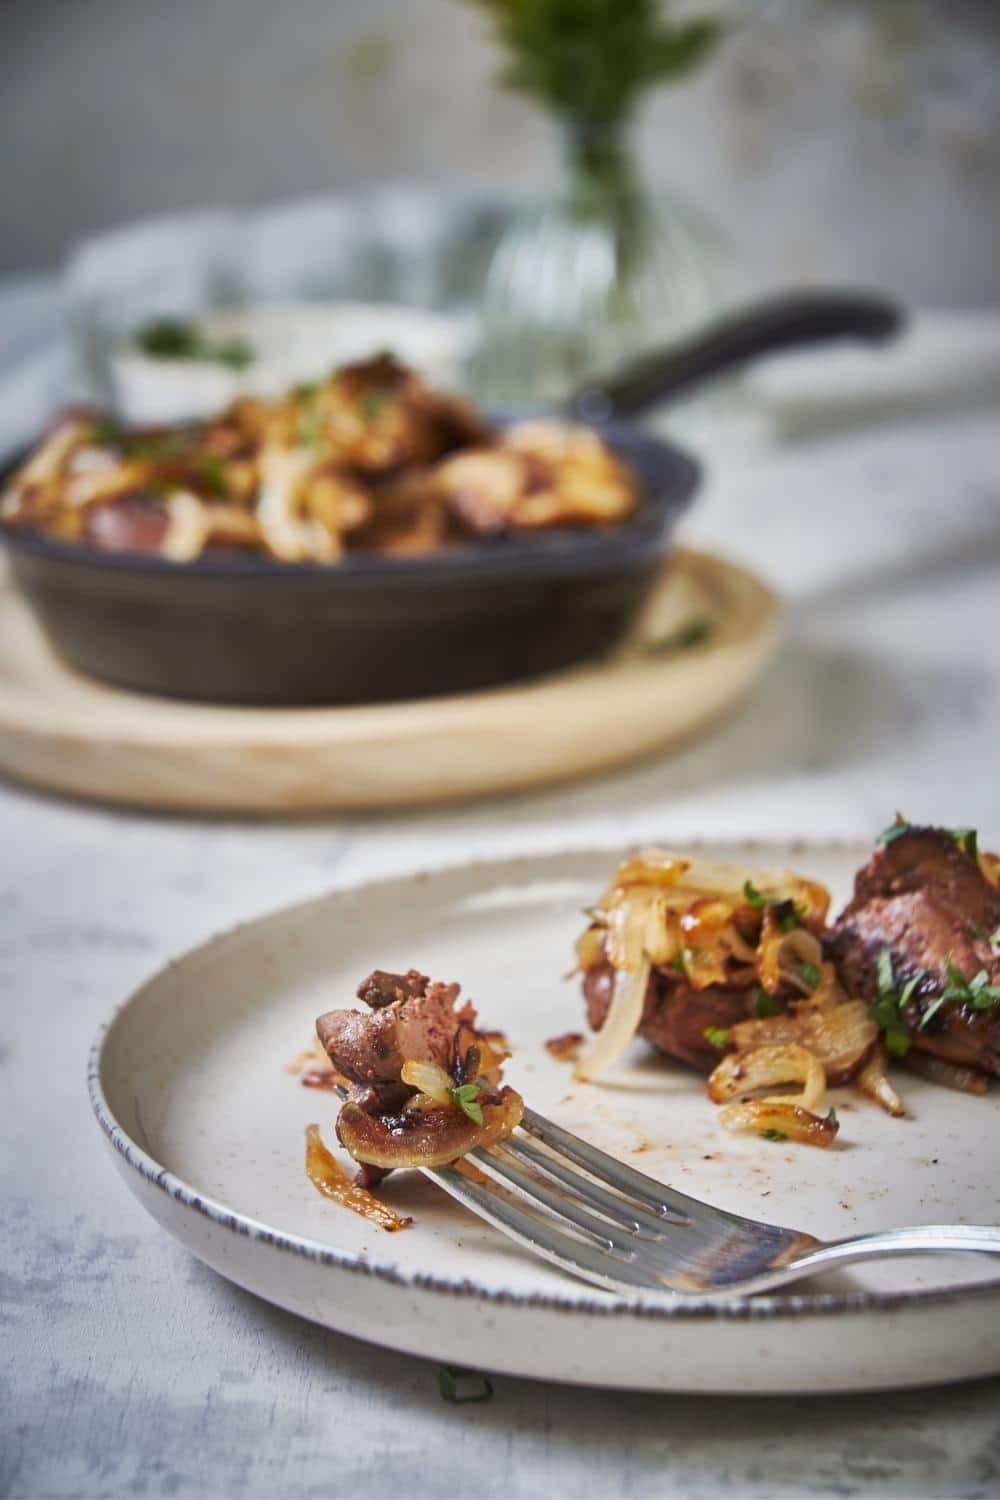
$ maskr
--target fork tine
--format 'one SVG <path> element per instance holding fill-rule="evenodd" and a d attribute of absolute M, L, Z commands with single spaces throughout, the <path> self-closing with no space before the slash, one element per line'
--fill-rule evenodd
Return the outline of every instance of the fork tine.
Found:
<path fill-rule="evenodd" d="M 592 1238 L 609 1254 L 635 1259 L 634 1226 L 618 1219 L 615 1223 L 599 1217 L 580 1204 L 579 1199 L 550 1184 L 535 1173 L 525 1171 L 501 1149 L 493 1148 L 487 1151 L 475 1152 L 473 1159 L 483 1172 L 517 1188 L 534 1204 L 540 1204 L 550 1213 L 569 1222 Z M 627 1206 L 623 1201 L 621 1206 L 627 1211 Z"/>
<path fill-rule="evenodd" d="M 592 1174 L 600 1180 L 652 1209 L 662 1220 L 679 1224 L 706 1223 L 716 1228 L 721 1224 L 732 1226 L 756 1226 L 756 1222 L 722 1210 L 690 1197 L 633 1169 L 525 1107 L 521 1127 L 551 1149 Z"/>
<path fill-rule="evenodd" d="M 661 1241 L 667 1228 L 680 1229 L 680 1225 L 660 1214 L 656 1214 L 638 1205 L 635 1200 L 607 1190 L 591 1178 L 564 1164 L 559 1156 L 536 1145 L 533 1139 L 515 1134 L 503 1142 L 500 1149 L 559 1182 L 599 1212 L 608 1215 L 616 1225 L 623 1225 L 638 1238 Z"/>
<path fill-rule="evenodd" d="M 642 1209 L 633 1210 L 631 1201 L 604 1191 L 581 1173 L 559 1165 L 558 1159 L 527 1142 L 519 1144 L 514 1136 L 499 1145 L 474 1153 L 481 1170 L 515 1184 L 528 1200 L 594 1233 L 602 1245 L 611 1245 L 608 1254 L 626 1253 L 633 1262 L 644 1265 L 660 1280 L 676 1285 L 677 1278 L 706 1265 L 706 1259 L 723 1256 L 728 1262 L 749 1233 L 745 1227 L 722 1222 L 710 1226 L 655 1217 Z M 580 1201 L 589 1198 L 591 1189 L 606 1200 L 608 1219 L 596 1219 Z M 534 1160 L 549 1157 L 542 1170 L 558 1174 L 566 1189 L 551 1189 L 545 1179 L 534 1168 Z M 527 1172 L 502 1159 L 506 1153 L 528 1166 Z M 751 1231 L 755 1243 L 761 1243 L 762 1226 Z M 533 1159 L 521 1150 L 523 1144 L 538 1154 Z M 638 1226 L 640 1214 L 645 1226 Z"/>
<path fill-rule="evenodd" d="M 653 1273 L 627 1260 L 612 1259 L 607 1249 L 562 1231 L 548 1215 L 537 1214 L 517 1204 L 494 1188 L 481 1185 L 450 1167 L 426 1170 L 449 1194 L 505 1234 L 543 1258 L 576 1276 L 609 1291 L 620 1293 L 637 1289 L 663 1294 L 671 1292 L 669 1285 Z"/>

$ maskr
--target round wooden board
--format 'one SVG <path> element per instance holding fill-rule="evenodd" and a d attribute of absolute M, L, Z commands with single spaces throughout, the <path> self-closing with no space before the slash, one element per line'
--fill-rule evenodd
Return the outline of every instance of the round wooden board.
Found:
<path fill-rule="evenodd" d="M 103 686 L 70 672 L 52 655 L 33 617 L 5 574 L 0 577 L 0 771 L 24 781 L 70 795 L 166 810 L 284 814 L 417 804 L 515 790 L 575 777 L 649 754 L 692 735 L 740 701 L 755 684 L 777 642 L 781 609 L 773 593 L 752 575 L 707 553 L 676 550 L 632 639 L 611 658 L 539 681 L 468 695 L 363 707 L 280 709 L 216 707 L 142 696 Z M 687 647 L 648 649 L 701 620 L 712 621 L 707 639 Z"/>

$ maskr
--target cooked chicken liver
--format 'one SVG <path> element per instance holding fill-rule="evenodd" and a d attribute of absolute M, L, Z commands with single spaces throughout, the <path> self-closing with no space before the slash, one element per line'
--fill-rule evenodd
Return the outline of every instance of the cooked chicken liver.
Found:
<path fill-rule="evenodd" d="M 317 1018 L 316 1034 L 339 1074 L 350 1082 L 349 1100 L 374 1116 L 398 1116 L 417 1091 L 400 1078 L 405 1059 L 436 1063 L 453 1077 L 461 1078 L 461 1040 L 475 1024 L 476 1012 L 469 1002 L 456 1006 L 460 985 L 434 983 L 412 968 L 403 975 L 376 969 L 358 987 L 357 996 L 369 1006 L 369 1010 L 334 1010 Z M 386 1169 L 359 1162 L 356 1178 L 358 1185 L 371 1189 L 389 1174 Z M 479 1055 L 474 1045 L 465 1055 L 465 1063 L 472 1054 Z"/>
<path fill-rule="evenodd" d="M 378 1010 L 397 1002 L 424 995 L 430 983 L 429 978 L 412 969 L 402 975 L 380 970 L 373 971 L 357 988 L 357 998 L 363 1000 L 372 1010 Z"/>
<path fill-rule="evenodd" d="M 655 969 L 650 976 L 639 1033 L 661 1051 L 708 1074 L 719 1061 L 720 1051 L 705 1037 L 706 1029 L 724 1029 L 754 1014 L 756 989 L 714 985 L 698 990 L 687 983 L 678 975 L 669 975 Z M 615 983 L 615 971 L 607 959 L 601 959 L 584 974 L 583 983 L 589 1025 L 595 1030 L 600 1030 L 607 1015 Z"/>
<path fill-rule="evenodd" d="M 950 1000 L 937 1010 L 924 1031 L 917 1030 L 923 1014 L 949 984 L 948 964 L 968 982 L 985 969 L 991 985 L 1000 983 L 1000 957 L 989 941 L 1000 928 L 1000 890 L 986 879 L 977 863 L 946 830 L 916 826 L 897 835 L 877 851 L 856 877 L 853 897 L 834 926 L 831 950 L 847 992 L 875 1002 L 878 997 L 877 963 L 882 950 L 890 951 L 897 992 L 916 976 L 921 976 L 901 1016 L 913 1046 L 952 1062 L 1000 1075 L 1000 1004 L 979 1011 L 961 1000 Z"/>
<path fill-rule="evenodd" d="M 351 1097 L 371 1113 L 396 1113 L 416 1091 L 399 1080 L 404 1058 L 436 1062 L 447 1071 L 452 1067 L 455 1037 L 462 1022 L 472 1023 L 475 1014 L 470 1005 L 454 1008 L 460 986 L 434 983 L 413 969 L 402 975 L 376 970 L 359 987 L 357 993 L 375 1011 L 335 1010 L 320 1016 L 315 1024 L 318 1038 L 337 1069 L 354 1085 Z"/>

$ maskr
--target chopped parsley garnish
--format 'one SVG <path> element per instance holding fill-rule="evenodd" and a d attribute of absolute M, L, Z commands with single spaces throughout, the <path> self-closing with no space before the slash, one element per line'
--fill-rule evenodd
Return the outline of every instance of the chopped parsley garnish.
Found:
<path fill-rule="evenodd" d="M 602 922 L 606 921 L 606 915 L 600 907 L 596 906 L 587 906 L 582 909 L 584 915 L 588 917 L 592 923 Z"/>
<path fill-rule="evenodd" d="M 204 343 L 199 357 L 222 364 L 235 371 L 243 370 L 253 363 L 255 357 L 252 348 L 246 340 L 238 338 L 232 338 L 213 345 Z"/>
<path fill-rule="evenodd" d="M 492 1398 L 494 1392 L 492 1384 L 486 1376 L 478 1372 L 441 1364 L 437 1371 L 439 1392 L 441 1399 L 452 1404 L 465 1404 L 488 1401 Z"/>
<path fill-rule="evenodd" d="M 987 1010 L 1000 1003 L 1000 986 L 991 984 L 987 969 L 980 969 L 972 979 L 967 981 L 949 959 L 945 962 L 949 983 L 940 998 L 942 1002 L 953 999 L 969 1004 L 976 1010 Z"/>
<path fill-rule="evenodd" d="M 186 358 L 195 357 L 200 337 L 194 324 L 178 318 L 160 317 L 144 324 L 135 334 L 135 344 L 144 352 L 158 358 Z"/>
<path fill-rule="evenodd" d="M 880 997 L 884 994 L 894 993 L 895 985 L 891 949 L 884 948 L 880 951 L 876 964 L 876 976 Z"/>
<path fill-rule="evenodd" d="M 206 338 L 194 322 L 174 317 L 165 316 L 151 320 L 138 329 L 134 336 L 134 344 L 146 354 L 159 359 L 191 359 L 221 364 L 233 370 L 243 370 L 254 361 L 253 349 L 247 340 L 237 337 L 216 341 Z"/>
<path fill-rule="evenodd" d="M 830 1123 L 835 1125 L 839 1122 L 835 1108 L 831 1106 L 825 1117 L 825 1120 Z"/>
<path fill-rule="evenodd" d="M 698 618 L 690 621 L 668 634 L 650 639 L 640 644 L 639 650 L 645 655 L 654 657 L 674 651 L 688 649 L 706 643 L 715 632 L 715 622 L 708 618 Z"/>
<path fill-rule="evenodd" d="M 778 1001 L 764 989 L 760 987 L 758 991 L 755 1008 L 755 1015 L 762 1019 L 774 1017 L 782 1012 Z"/>
<path fill-rule="evenodd" d="M 890 948 L 882 948 L 876 963 L 876 974 L 878 989 L 878 999 L 869 1009 L 869 1015 L 883 1032 L 886 1049 L 895 1056 L 905 1056 L 910 1046 L 910 1038 L 900 1014 L 901 1008 L 908 1002 L 917 986 L 924 977 L 923 971 L 919 971 L 908 981 L 901 994 L 897 993 Z"/>
<path fill-rule="evenodd" d="M 875 842 L 878 846 L 888 845 L 903 835 L 911 831 L 911 825 L 898 814 L 896 820 L 877 835 Z"/>
<path fill-rule="evenodd" d="M 977 830 L 970 828 L 943 829 L 971 859 L 978 861 L 978 837 Z"/>
<path fill-rule="evenodd" d="M 363 393 L 360 402 L 362 414 L 366 422 L 373 422 L 377 420 L 385 404 L 385 397 L 377 392 L 371 391 Z"/>
<path fill-rule="evenodd" d="M 704 1030 L 703 1034 L 706 1040 L 714 1047 L 721 1050 L 727 1045 L 729 1037 L 729 1028 L 724 1028 L 712 1026 L 707 1026 Z"/>
<path fill-rule="evenodd" d="M 775 899 L 766 896 L 757 889 L 751 880 L 747 879 L 744 883 L 742 893 L 748 905 L 758 909 L 770 906 L 774 911 L 779 929 L 784 933 L 792 932 L 808 915 L 808 908 L 804 905 L 796 906 L 788 899 Z"/>
<path fill-rule="evenodd" d="M 484 1122 L 482 1107 L 478 1100 L 479 1088 L 478 1082 L 473 1081 L 448 1089 L 448 1094 L 452 1103 L 477 1125 L 482 1126 Z"/>
<path fill-rule="evenodd" d="M 679 972 L 685 974 L 688 965 L 696 961 L 697 955 L 697 950 L 689 947 L 684 947 L 677 953 L 671 961 L 671 966 Z"/>
<path fill-rule="evenodd" d="M 220 457 L 216 454 L 208 454 L 202 459 L 200 467 L 200 478 L 202 487 L 212 494 L 223 498 L 227 493 L 227 488 L 225 467 Z"/>
<path fill-rule="evenodd" d="M 811 991 L 815 991 L 819 986 L 821 979 L 821 974 L 819 969 L 811 963 L 806 962 L 799 965 L 799 970 L 803 979 Z"/>
<path fill-rule="evenodd" d="M 155 462 L 180 457 L 188 453 L 197 438 L 196 430 L 190 427 L 182 427 L 175 430 L 131 438 L 126 437 L 121 444 L 128 457 Z"/>
<path fill-rule="evenodd" d="M 323 412 L 317 398 L 319 386 L 302 387 L 298 413 L 298 433 L 299 441 L 306 446 L 313 447 L 319 442 L 323 428 Z"/>
<path fill-rule="evenodd" d="M 957 1001 L 970 1006 L 977 1011 L 990 1009 L 1000 1003 L 1000 986 L 992 985 L 987 969 L 980 969 L 972 979 L 967 981 L 949 958 L 945 965 L 949 983 L 945 989 L 925 1009 L 919 1021 L 918 1029 L 923 1031 L 950 1001 Z"/>
<path fill-rule="evenodd" d="M 110 414 L 102 414 L 94 418 L 92 425 L 92 436 L 95 443 L 99 446 L 117 447 L 121 445 L 126 435 L 123 425 L 117 418 Z"/>
<path fill-rule="evenodd" d="M 781 1142 L 786 1141 L 788 1137 L 784 1132 L 774 1129 L 767 1129 L 761 1132 L 761 1137 L 766 1140 L 776 1142 Z"/>
<path fill-rule="evenodd" d="M 927 1007 L 922 1014 L 918 1024 L 918 1030 L 922 1031 L 926 1029 L 932 1020 L 939 1012 L 946 1003 L 946 996 L 943 992 L 943 994 L 935 998 Z"/>

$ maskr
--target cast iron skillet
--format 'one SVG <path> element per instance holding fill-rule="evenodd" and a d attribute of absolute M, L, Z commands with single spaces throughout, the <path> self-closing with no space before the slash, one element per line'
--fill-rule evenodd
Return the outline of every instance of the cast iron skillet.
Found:
<path fill-rule="evenodd" d="M 671 443 L 645 434 L 629 419 L 702 381 L 784 348 L 847 338 L 882 341 L 898 332 L 900 312 L 882 299 L 857 295 L 805 295 L 777 300 L 726 320 L 686 346 L 632 366 L 611 380 L 589 384 L 567 404 L 568 416 L 590 422 L 636 472 L 646 497 L 637 515 L 610 530 L 564 530 L 466 543 L 426 557 L 397 558 L 358 554 L 332 566 L 283 564 L 248 556 L 180 563 L 135 554 L 109 553 L 12 529 L 1 532 L 17 580 L 57 655 L 82 673 L 131 690 L 220 704 L 293 705 L 362 703 L 466 691 L 540 675 L 598 656 L 618 643 L 648 596 L 676 524 L 698 487 L 699 466 Z"/>

